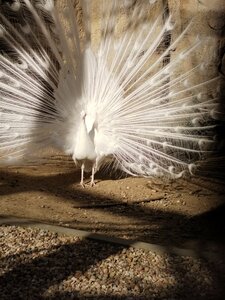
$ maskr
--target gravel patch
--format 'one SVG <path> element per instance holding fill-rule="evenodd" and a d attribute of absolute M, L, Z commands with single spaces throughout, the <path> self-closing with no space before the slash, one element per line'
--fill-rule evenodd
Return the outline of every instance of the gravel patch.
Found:
<path fill-rule="evenodd" d="M 125 247 L 108 243 L 92 241 L 75 237 L 62 236 L 55 233 L 33 228 L 25 228 L 18 226 L 0 226 L 0 300 L 55 299 L 172 299 L 225 299 L 225 290 L 223 286 L 225 281 L 225 261 L 224 257 L 213 259 L 201 257 L 201 250 L 198 258 L 179 256 L 168 254 L 159 255 L 150 251 Z"/>

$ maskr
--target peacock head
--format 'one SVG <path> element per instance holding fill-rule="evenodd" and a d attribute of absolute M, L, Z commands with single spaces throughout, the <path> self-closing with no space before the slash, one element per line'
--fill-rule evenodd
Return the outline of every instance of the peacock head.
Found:
<path fill-rule="evenodd" d="M 83 110 L 82 109 L 80 116 L 81 114 L 81 119 L 83 120 L 86 127 L 87 133 L 89 134 L 92 130 L 97 129 L 97 126 L 96 113 L 95 113 L 91 111 L 92 112 L 87 112 Z"/>
<path fill-rule="evenodd" d="M 83 109 L 80 114 L 81 115 L 81 119 L 84 120 L 85 120 L 86 115 L 87 115 L 85 111 Z"/>

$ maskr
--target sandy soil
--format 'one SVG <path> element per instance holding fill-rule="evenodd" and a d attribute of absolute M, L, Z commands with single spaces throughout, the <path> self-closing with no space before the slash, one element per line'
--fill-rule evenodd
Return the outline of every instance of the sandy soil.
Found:
<path fill-rule="evenodd" d="M 97 173 L 96 178 L 97 184 L 92 188 L 88 186 L 84 189 L 79 185 L 80 171 L 75 169 L 73 162 L 68 158 L 61 156 L 55 156 L 50 163 L 39 166 L 0 168 L 0 217 L 13 216 L 27 218 L 37 221 L 42 221 L 110 235 L 120 237 L 163 244 L 186 245 L 196 243 L 198 247 L 205 247 L 213 241 L 221 243 L 225 242 L 225 223 L 224 219 L 225 205 L 225 187 L 222 182 L 209 178 L 198 178 L 170 180 L 122 177 L 116 179 L 101 173 Z"/>

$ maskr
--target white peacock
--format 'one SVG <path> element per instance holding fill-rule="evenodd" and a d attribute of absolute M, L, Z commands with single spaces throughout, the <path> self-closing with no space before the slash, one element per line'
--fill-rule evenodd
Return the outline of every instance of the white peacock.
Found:
<path fill-rule="evenodd" d="M 38 151 L 51 146 L 59 148 L 74 159 L 75 163 L 81 166 L 81 185 L 84 186 L 84 171 L 92 171 L 91 185 L 94 185 L 94 174 L 107 160 L 109 156 L 113 158 L 115 168 L 119 168 L 131 175 L 150 176 L 166 176 L 179 177 L 187 171 L 192 173 L 198 160 L 213 149 L 216 120 L 219 114 L 216 87 L 219 80 L 218 75 L 207 79 L 207 61 L 193 63 L 193 58 L 209 45 L 209 39 L 198 37 L 188 45 L 184 46 L 183 41 L 192 27 L 191 23 L 178 35 L 173 35 L 174 29 L 177 25 L 167 7 L 163 7 L 161 0 L 153 1 L 136 1 L 132 0 L 120 1 L 103 0 L 99 1 L 82 1 L 81 7 L 69 0 L 62 1 L 42 0 L 37 1 L 25 0 L 6 0 L 1 3 L 0 15 L 0 165 L 28 162 L 33 159 Z M 205 76 L 198 76 L 199 72 Z"/>

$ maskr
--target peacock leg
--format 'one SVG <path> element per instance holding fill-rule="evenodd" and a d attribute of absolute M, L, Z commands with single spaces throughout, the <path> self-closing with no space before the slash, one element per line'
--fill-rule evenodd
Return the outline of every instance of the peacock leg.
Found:
<path fill-rule="evenodd" d="M 94 178 L 95 170 L 95 166 L 92 167 L 91 181 L 90 185 L 93 187 L 95 185 Z"/>
<path fill-rule="evenodd" d="M 82 164 L 81 167 L 81 178 L 80 185 L 84 188 L 85 187 L 84 180 L 84 164 Z"/>

